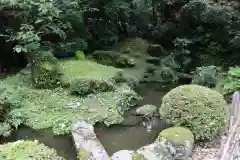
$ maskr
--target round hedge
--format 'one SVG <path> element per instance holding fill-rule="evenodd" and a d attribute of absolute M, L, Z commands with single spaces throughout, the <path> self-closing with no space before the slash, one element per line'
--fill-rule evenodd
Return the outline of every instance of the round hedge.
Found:
<path fill-rule="evenodd" d="M 173 89 L 164 96 L 162 102 L 161 108 L 159 110 L 161 116 L 168 124 L 172 124 L 176 126 L 181 126 L 188 127 L 193 133 L 196 140 L 210 140 L 218 135 L 222 130 L 222 129 L 226 129 L 228 116 L 228 111 L 226 102 L 221 94 L 206 87 L 201 86 L 197 85 L 183 85 Z"/>

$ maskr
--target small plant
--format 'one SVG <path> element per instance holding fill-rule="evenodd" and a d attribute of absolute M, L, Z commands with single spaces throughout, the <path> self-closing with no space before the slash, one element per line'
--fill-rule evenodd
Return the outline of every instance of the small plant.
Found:
<path fill-rule="evenodd" d="M 166 94 L 163 98 L 161 107 L 159 111 L 161 116 L 167 123 L 172 124 L 176 126 L 183 126 L 188 128 L 192 131 L 194 135 L 196 140 L 210 140 L 217 136 L 222 130 L 222 129 L 226 129 L 228 118 L 228 110 L 226 102 L 221 94 L 206 87 L 201 86 L 197 85 L 183 85 L 178 87 L 177 87 Z"/>
<path fill-rule="evenodd" d="M 230 94 L 236 91 L 239 91 L 240 89 L 240 67 L 230 67 L 230 68 L 226 75 L 225 79 L 223 83 L 223 94 Z"/>
<path fill-rule="evenodd" d="M 48 54 L 40 53 L 40 57 L 38 58 L 36 58 L 36 60 L 33 64 L 32 68 L 33 80 L 35 87 L 40 88 L 55 88 L 59 86 L 61 82 L 62 75 L 60 67 L 58 63 L 58 60 L 50 53 Z"/>
<path fill-rule="evenodd" d="M 114 90 L 114 85 L 110 82 L 104 81 L 85 78 L 79 78 L 74 81 L 70 87 L 71 92 L 74 94 L 80 95 L 81 96 L 85 96 L 89 94 L 101 92 L 105 92 Z"/>
<path fill-rule="evenodd" d="M 194 76 L 192 80 L 192 84 L 196 84 L 205 86 L 210 88 L 215 86 L 217 82 L 218 77 L 220 73 L 220 69 L 218 67 L 214 66 L 204 66 L 202 67 L 197 67 L 195 73 L 194 71 Z"/>
<path fill-rule="evenodd" d="M 140 81 L 136 78 L 132 76 L 126 74 L 121 71 L 119 71 L 119 73 L 118 71 L 112 79 L 113 83 L 120 84 L 125 83 L 131 87 L 132 88 L 136 87 L 136 86 L 139 82 Z"/>
<path fill-rule="evenodd" d="M 75 55 L 76 59 L 80 60 L 84 60 L 86 58 L 84 52 L 83 51 L 79 51 L 79 50 L 75 52 Z"/>

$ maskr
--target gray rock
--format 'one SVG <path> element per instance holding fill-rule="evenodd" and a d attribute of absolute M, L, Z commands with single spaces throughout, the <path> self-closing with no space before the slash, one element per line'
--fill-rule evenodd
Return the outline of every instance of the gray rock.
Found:
<path fill-rule="evenodd" d="M 157 107 L 153 105 L 145 105 L 136 109 L 136 113 L 137 115 L 146 116 L 151 116 L 157 113 Z"/>
<path fill-rule="evenodd" d="M 160 144 L 165 148 L 166 148 L 173 157 L 176 160 L 185 160 L 189 158 L 191 156 L 194 142 L 194 138 L 193 134 L 189 129 L 181 127 L 173 127 L 166 129 L 161 132 L 160 133 L 158 138 L 155 142 Z"/>
<path fill-rule="evenodd" d="M 72 125 L 72 134 L 75 146 L 75 147 L 77 150 L 78 156 L 80 159 L 84 159 L 99 160 L 99 159 L 104 160 L 109 160 L 109 157 L 107 153 L 102 145 L 97 138 L 94 132 L 94 129 L 92 125 L 87 123 L 83 121 L 80 121 Z"/>
<path fill-rule="evenodd" d="M 130 115 L 126 115 L 128 116 L 125 116 L 123 122 L 120 123 L 120 125 L 125 126 L 133 126 L 139 124 L 142 120 L 142 118 L 137 116 Z"/>
<path fill-rule="evenodd" d="M 117 152 L 112 155 L 111 160 L 133 160 L 133 155 L 134 151 L 128 150 L 121 150 Z"/>
<path fill-rule="evenodd" d="M 145 146 L 137 150 L 137 153 L 141 154 L 148 160 L 173 160 L 173 158 L 169 153 L 167 149 L 163 147 L 160 143 L 152 143 L 152 144 Z"/>
<path fill-rule="evenodd" d="M 113 154 L 113 157 L 112 155 L 111 160 L 148 160 L 144 157 L 145 156 L 141 154 L 136 152 L 137 151 L 126 150 L 122 150 L 120 151 L 119 151 Z"/>

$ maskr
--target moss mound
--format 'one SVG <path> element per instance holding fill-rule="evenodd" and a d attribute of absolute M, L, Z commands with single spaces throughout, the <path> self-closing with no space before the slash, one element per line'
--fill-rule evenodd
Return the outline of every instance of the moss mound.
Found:
<path fill-rule="evenodd" d="M 193 144 L 194 138 L 193 134 L 189 129 L 182 127 L 173 127 L 166 129 L 161 132 L 160 131 L 159 138 L 164 138 L 166 139 L 175 145 L 185 145 L 186 140 L 187 141 L 191 141 Z"/>
<path fill-rule="evenodd" d="M 138 56 L 147 55 L 147 52 L 149 45 L 147 41 L 140 38 L 132 38 L 134 39 L 129 39 L 119 44 L 114 47 L 115 49 L 116 50 L 122 53 L 123 53 L 135 56 L 140 55 Z"/>
<path fill-rule="evenodd" d="M 68 60 L 60 62 L 60 65 L 64 73 L 62 83 L 63 85 L 69 87 L 76 79 L 85 78 L 89 78 L 95 80 L 101 80 L 108 81 L 116 75 L 117 73 L 122 71 L 123 70 L 119 69 L 109 66 L 102 65 L 88 60 L 76 61 L 78 60 Z"/>
<path fill-rule="evenodd" d="M 113 83 L 108 81 L 100 80 L 95 80 L 88 78 L 80 78 L 73 81 L 71 86 L 70 87 L 72 93 L 77 95 L 84 96 L 90 94 L 101 92 L 113 91 L 115 87 Z"/>
<path fill-rule="evenodd" d="M 163 98 L 161 107 L 159 111 L 161 116 L 167 123 L 172 124 L 178 126 L 184 126 L 190 129 L 194 134 L 196 140 L 203 140 L 207 139 L 208 140 L 213 138 L 219 134 L 222 129 L 225 129 L 226 125 L 227 125 L 228 113 L 227 105 L 222 95 L 217 92 L 205 87 L 197 85 L 184 85 L 175 88 L 165 95 Z"/>
<path fill-rule="evenodd" d="M 42 144 L 41 144 L 37 141 L 16 141 L 16 142 L 4 144 L 5 145 L 0 145 L 0 159 L 3 160 L 64 160 L 64 158 L 59 157 L 54 149 L 51 149 Z"/>
<path fill-rule="evenodd" d="M 102 121 L 108 125 L 112 124 L 119 123 L 123 120 L 122 116 L 124 111 L 134 105 L 136 101 L 139 97 L 137 93 L 132 90 L 129 86 L 123 84 L 116 87 L 116 89 L 112 91 L 90 94 L 86 97 L 80 97 L 72 95 L 70 91 L 67 89 L 59 87 L 52 89 L 36 89 L 31 86 L 31 76 L 29 72 L 25 71 L 13 76 L 0 81 L 0 100 L 4 100 L 11 108 L 7 115 L 6 123 L 13 122 L 9 124 L 16 127 L 22 123 L 34 129 L 52 128 L 54 134 L 62 134 L 69 133 L 71 128 L 72 123 L 78 120 L 84 120 L 91 124 L 100 121 Z M 110 81 L 119 70 L 115 68 L 105 66 L 89 61 L 64 61 L 59 64 L 63 66 L 65 81 L 70 84 L 79 78 L 90 78 L 94 80 L 101 80 Z M 77 66 L 80 69 L 76 69 Z"/>

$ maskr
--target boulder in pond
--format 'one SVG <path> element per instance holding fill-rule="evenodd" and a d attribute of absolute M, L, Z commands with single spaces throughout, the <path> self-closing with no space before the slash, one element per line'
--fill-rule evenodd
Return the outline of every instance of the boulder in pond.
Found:
<path fill-rule="evenodd" d="M 145 105 L 136 109 L 136 115 L 145 116 L 152 116 L 156 114 L 157 112 L 157 107 L 156 106 L 147 104 L 148 105 Z"/>
<path fill-rule="evenodd" d="M 147 51 L 148 55 L 149 55 L 153 57 L 161 57 L 166 55 L 166 52 L 163 47 L 159 44 L 152 44 L 151 46 L 150 44 Z"/>
<path fill-rule="evenodd" d="M 173 160 L 173 158 L 170 154 L 167 149 L 163 147 L 160 143 L 155 143 L 157 142 L 150 144 L 146 146 L 142 147 L 136 151 L 140 154 L 143 155 L 146 160 Z"/>
<path fill-rule="evenodd" d="M 193 134 L 189 129 L 182 127 L 172 127 L 167 129 L 166 129 L 161 132 L 160 133 L 158 139 L 155 141 L 157 142 L 163 146 L 168 150 L 169 150 L 171 155 L 173 155 L 173 158 L 177 160 L 185 160 L 189 158 L 190 155 L 191 157 L 194 142 L 194 138 Z"/>
<path fill-rule="evenodd" d="M 113 157 L 112 155 L 111 160 L 147 160 L 143 155 L 131 150 L 121 150 L 113 154 Z"/>
<path fill-rule="evenodd" d="M 72 125 L 72 134 L 75 145 L 78 155 L 78 159 L 81 160 L 99 160 L 97 159 L 105 160 L 109 160 L 109 157 L 107 153 L 102 145 L 97 138 L 94 132 L 94 129 L 92 125 L 87 123 L 84 121 L 80 121 Z"/>

